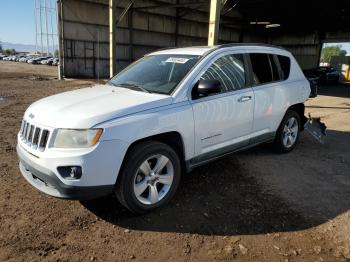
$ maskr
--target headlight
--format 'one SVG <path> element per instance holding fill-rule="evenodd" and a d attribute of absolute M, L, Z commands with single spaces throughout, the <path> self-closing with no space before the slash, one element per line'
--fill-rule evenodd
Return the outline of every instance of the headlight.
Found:
<path fill-rule="evenodd" d="M 68 129 L 58 129 L 53 146 L 57 148 L 86 148 L 94 146 L 99 140 L 102 134 L 102 129 L 86 129 L 82 130 Z"/>

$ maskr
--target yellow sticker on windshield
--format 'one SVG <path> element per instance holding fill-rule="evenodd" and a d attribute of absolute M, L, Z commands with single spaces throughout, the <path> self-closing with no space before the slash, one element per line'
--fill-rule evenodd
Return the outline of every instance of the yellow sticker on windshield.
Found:
<path fill-rule="evenodd" d="M 185 64 L 189 59 L 185 58 L 171 57 L 169 58 L 164 62 L 173 63 Z"/>

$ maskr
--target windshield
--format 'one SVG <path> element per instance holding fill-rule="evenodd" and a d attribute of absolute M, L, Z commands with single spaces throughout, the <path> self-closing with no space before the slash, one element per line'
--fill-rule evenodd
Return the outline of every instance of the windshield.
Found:
<path fill-rule="evenodd" d="M 188 72 L 195 64 L 199 60 L 201 56 L 193 55 L 173 55 L 168 54 L 164 55 L 154 55 L 146 56 L 127 67 L 110 80 L 109 84 L 141 91 L 153 93 L 170 94 L 176 87 Z"/>

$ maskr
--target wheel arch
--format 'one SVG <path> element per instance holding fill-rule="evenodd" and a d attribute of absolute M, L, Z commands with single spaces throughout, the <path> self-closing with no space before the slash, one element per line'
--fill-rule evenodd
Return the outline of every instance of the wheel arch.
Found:
<path fill-rule="evenodd" d="M 149 141 L 155 141 L 160 142 L 166 144 L 172 148 L 178 155 L 181 163 L 181 167 L 184 171 L 186 167 L 185 160 L 185 148 L 184 141 L 180 133 L 176 131 L 170 131 L 168 132 L 162 133 L 146 137 L 136 140 L 130 144 L 124 156 L 121 167 L 119 171 L 119 172 L 123 169 L 125 161 L 132 148 L 136 146 L 141 143 Z M 118 175 L 116 183 L 117 182 L 120 176 Z"/>
<path fill-rule="evenodd" d="M 290 110 L 295 112 L 298 113 L 298 114 L 300 118 L 302 123 L 301 130 L 303 130 L 304 126 L 305 122 L 306 124 L 307 118 L 305 116 L 305 107 L 304 103 L 299 103 L 295 104 L 291 106 L 287 109 L 287 111 Z"/>

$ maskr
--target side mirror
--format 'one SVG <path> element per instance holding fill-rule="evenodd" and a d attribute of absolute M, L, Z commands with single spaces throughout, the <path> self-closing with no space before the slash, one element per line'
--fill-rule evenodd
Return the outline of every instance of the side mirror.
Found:
<path fill-rule="evenodd" d="M 221 92 L 221 85 L 220 81 L 216 80 L 200 80 L 198 83 L 196 92 L 198 97 L 208 96 L 209 95 L 219 93 Z"/>

